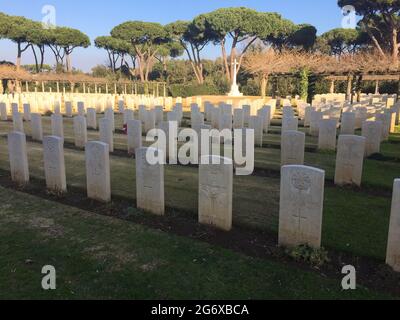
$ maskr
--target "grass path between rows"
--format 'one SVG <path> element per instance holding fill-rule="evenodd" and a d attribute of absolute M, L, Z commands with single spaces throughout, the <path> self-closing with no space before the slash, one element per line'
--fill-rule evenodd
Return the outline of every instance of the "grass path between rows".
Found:
<path fill-rule="evenodd" d="M 253 258 L 201 242 L 150 229 L 133 223 L 90 213 L 82 210 L 6 189 L 0 187 L 0 299 L 383 299 L 392 297 L 360 287 L 355 291 L 342 291 L 340 281 L 323 277 L 315 273 L 270 261 Z M 41 268 L 45 265 L 53 265 L 57 271 L 57 290 L 49 292 L 41 289 Z"/>

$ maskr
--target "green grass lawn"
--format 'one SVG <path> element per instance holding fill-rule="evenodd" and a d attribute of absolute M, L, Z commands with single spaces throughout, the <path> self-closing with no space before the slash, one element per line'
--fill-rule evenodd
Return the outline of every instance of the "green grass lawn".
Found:
<path fill-rule="evenodd" d="M 376 299 L 391 298 L 390 296 L 360 287 L 355 291 L 341 291 L 340 280 L 323 277 L 315 273 L 269 261 L 253 258 L 211 245 L 139 226 L 129 222 L 102 216 L 16 192 L 0 187 L 0 288 L 0 299 L 220 299 Z M 53 265 L 57 272 L 57 290 L 49 292 L 41 289 L 41 268 L 45 265 Z"/>
<path fill-rule="evenodd" d="M 371 160 L 367 158 L 364 165 L 363 184 L 365 189 L 357 190 L 327 186 L 325 196 L 323 234 L 323 246 L 374 258 L 384 259 L 385 255 L 390 205 L 390 197 L 377 194 L 372 191 L 383 189 L 390 193 L 394 179 L 400 176 L 400 162 Z M 279 189 L 280 181 L 278 177 L 251 176 L 242 177 L 234 176 L 233 219 L 235 225 L 270 231 L 277 233 L 279 208 Z M 173 166 L 165 166 L 165 199 L 167 208 L 177 209 L 191 219 L 197 219 L 198 193 L 198 169 L 193 167 Z M 135 160 L 123 157 L 111 156 L 111 182 L 113 195 L 131 199 L 133 204 L 136 196 L 135 169 Z M 84 152 L 65 148 L 65 158 L 68 185 L 84 189 L 86 185 Z M 327 179 L 333 179 L 335 167 L 335 154 L 331 152 L 306 152 L 305 164 L 326 170 Z M 256 148 L 256 167 L 280 172 L 280 150 L 275 148 Z M 28 143 L 28 153 L 31 176 L 41 179 L 44 177 L 42 147 L 39 143 Z M 9 170 L 7 145 L 4 137 L 0 139 L 0 161 L 0 169 Z M 64 128 L 66 141 L 73 142 L 72 119 L 65 119 Z M 126 150 L 126 136 L 119 134 L 115 134 L 116 148 Z M 4 134 L 12 128 L 10 122 L 0 122 L 0 133 Z M 44 134 L 50 134 L 50 120 L 44 117 Z M 98 132 L 89 131 L 89 140 L 98 140 Z M 122 116 L 116 114 L 116 128 L 122 127 Z M 400 148 L 398 144 L 384 143 L 393 150 Z M 279 135 L 268 134 L 267 137 L 279 138 Z M 26 132 L 30 134 L 29 125 L 25 124 Z M 394 134 L 392 140 L 398 137 Z"/>
<path fill-rule="evenodd" d="M 377 297 L 374 293 L 361 290 L 350 296 L 340 292 L 337 280 L 319 278 L 317 274 L 305 272 L 272 262 L 258 260 L 202 243 L 150 230 L 134 224 L 97 216 L 74 208 L 67 208 L 55 203 L 38 200 L 30 196 L 24 196 L 20 202 L 6 201 L 7 205 L 1 209 L 2 246 L 12 247 L 12 243 L 17 243 L 20 256 L 30 252 L 37 254 L 33 259 L 41 263 L 52 256 L 65 273 L 63 291 L 56 291 L 56 297 L 83 298 L 111 297 L 148 298 L 328 298 Z M 329 250 L 348 253 L 352 255 L 377 259 L 383 264 L 385 256 L 391 200 L 390 193 L 395 178 L 400 177 L 400 134 L 393 134 L 390 141 L 382 144 L 382 159 L 366 159 L 364 164 L 363 185 L 361 189 L 335 187 L 328 181 L 325 191 L 323 230 L 323 246 Z M 266 134 L 263 143 L 272 147 L 256 148 L 256 168 L 275 171 L 273 175 L 234 176 L 233 213 L 234 225 L 251 230 L 266 231 L 277 237 L 279 206 L 280 135 L 276 134 Z M 194 167 L 165 166 L 165 200 L 168 211 L 175 211 L 185 219 L 197 221 L 198 193 L 198 169 Z M 110 156 L 112 193 L 131 202 L 134 208 L 136 193 L 134 158 Z M 86 186 L 84 152 L 65 147 L 65 160 L 68 185 L 84 190 Z M 333 180 L 335 167 L 335 153 L 313 151 L 305 153 L 305 164 L 324 169 L 328 180 Z M 6 259 L 25 271 L 21 277 L 32 289 L 16 288 L 13 297 L 30 297 L 37 283 L 26 279 L 34 274 L 33 266 L 25 266 L 24 261 L 31 258 L 14 257 L 10 252 Z M 41 144 L 28 142 L 28 154 L 31 177 L 44 179 L 43 164 L 43 153 Z M 23 223 L 36 216 L 52 221 L 63 229 L 61 237 L 49 240 L 42 234 L 42 230 Z M 7 142 L 4 136 L 12 127 L 12 122 L 0 122 L 0 169 L 9 171 Z M 72 119 L 65 119 L 64 126 L 66 142 L 73 142 Z M 115 149 L 126 150 L 126 136 L 115 133 Z M 307 136 L 307 147 L 310 151 L 316 148 L 316 138 Z M 50 118 L 43 118 L 44 135 L 50 134 Z M 9 191 L 0 188 L 0 198 L 15 199 Z M 4 282 L 6 286 L 16 286 L 18 279 L 12 277 Z M 88 131 L 88 140 L 98 140 L 98 132 Z M 154 265 L 154 270 L 140 272 L 140 266 Z M 117 128 L 122 127 L 122 116 L 116 115 Z M 204 271 L 207 277 L 202 283 L 200 273 Z M 177 279 L 182 279 L 176 288 L 171 288 Z M 25 124 L 26 134 L 30 135 L 29 125 Z M 103 288 L 97 288 L 96 281 L 101 281 Z M 38 292 L 38 296 L 46 297 L 46 293 Z M 82 285 L 76 282 L 82 276 Z M 44 240 L 45 246 L 37 245 Z M 279 131 L 279 126 L 272 131 Z M 97 247 L 97 240 L 102 244 Z"/>

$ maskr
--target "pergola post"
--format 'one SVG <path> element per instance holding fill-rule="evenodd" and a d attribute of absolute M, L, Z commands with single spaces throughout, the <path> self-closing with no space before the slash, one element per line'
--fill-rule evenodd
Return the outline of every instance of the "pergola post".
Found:
<path fill-rule="evenodd" d="M 164 82 L 163 89 L 163 95 L 165 99 L 167 96 L 166 88 L 166 84 Z"/>
<path fill-rule="evenodd" d="M 26 88 L 26 92 L 29 93 L 29 88 L 28 81 L 26 81 L 25 84 Z"/>
<path fill-rule="evenodd" d="M 125 82 L 124 89 L 124 93 L 126 96 L 127 92 L 127 85 Z"/>
<path fill-rule="evenodd" d="M 262 76 L 261 83 L 261 87 L 260 91 L 262 99 L 263 98 L 265 98 L 267 94 L 268 75 L 267 74 L 263 74 Z"/>
<path fill-rule="evenodd" d="M 42 93 L 44 93 L 45 89 L 44 82 L 43 81 L 41 82 L 42 88 Z"/>
<path fill-rule="evenodd" d="M 86 83 L 83 83 L 83 93 L 86 94 Z"/>
<path fill-rule="evenodd" d="M 352 86 L 353 78 L 353 77 L 350 73 L 348 76 L 347 85 L 346 98 L 349 102 L 351 100 L 352 102 L 352 96 L 353 90 L 352 91 L 353 84 Z"/>
<path fill-rule="evenodd" d="M 134 86 L 135 95 L 137 95 L 138 91 L 137 90 L 137 83 L 135 83 Z"/>
<path fill-rule="evenodd" d="M 106 91 L 106 95 L 107 94 L 109 93 L 108 84 L 107 82 L 105 87 Z"/>
<path fill-rule="evenodd" d="M 95 92 L 97 95 L 98 92 L 97 83 L 95 83 Z"/>
<path fill-rule="evenodd" d="M 117 85 L 118 84 L 114 83 L 114 94 L 117 94 Z"/>
<path fill-rule="evenodd" d="M 335 80 L 332 79 L 331 82 L 330 89 L 330 93 L 333 94 L 335 93 Z"/>
<path fill-rule="evenodd" d="M 357 78 L 356 86 L 357 102 L 360 102 L 361 98 L 362 84 L 363 79 L 363 75 L 361 74 L 359 74 Z"/>
<path fill-rule="evenodd" d="M 56 84 L 57 88 L 57 93 L 59 93 L 60 88 L 59 87 L 59 83 L 57 80 Z"/>
<path fill-rule="evenodd" d="M 273 99 L 276 99 L 278 91 L 278 80 L 277 76 L 274 76 L 273 83 Z"/>
<path fill-rule="evenodd" d="M 379 94 L 379 80 L 376 80 L 375 85 L 375 94 Z"/>

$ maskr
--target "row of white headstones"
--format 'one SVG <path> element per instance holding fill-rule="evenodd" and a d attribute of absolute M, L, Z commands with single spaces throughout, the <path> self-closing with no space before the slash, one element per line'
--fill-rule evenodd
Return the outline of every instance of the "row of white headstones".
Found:
<path fill-rule="evenodd" d="M 283 246 L 293 246 L 304 244 L 317 248 L 321 246 L 322 219 L 325 177 L 325 171 L 301 165 L 304 161 L 305 134 L 294 130 L 285 130 L 282 135 L 282 160 L 279 244 Z M 233 164 L 218 156 L 204 156 L 212 158 L 210 163 L 221 163 L 207 165 L 199 164 L 199 223 L 208 224 L 229 231 L 232 227 L 232 208 Z M 100 120 L 100 141 L 87 142 L 87 126 L 85 116 L 74 117 L 75 145 L 85 148 L 86 161 L 87 197 L 108 203 L 111 199 L 110 170 L 109 154 L 113 138 L 113 109 L 106 114 L 106 118 Z M 150 165 L 147 161 L 148 148 L 141 148 L 142 130 L 142 120 L 127 120 L 136 121 L 133 126 L 137 130 L 132 136 L 136 137 L 137 144 L 130 150 L 136 154 L 137 207 L 156 215 L 163 215 L 165 210 L 164 199 L 164 166 L 160 164 Z M 66 192 L 67 188 L 64 159 L 63 118 L 59 115 L 52 115 L 52 136 L 43 137 L 43 146 L 46 184 L 48 189 L 59 192 Z M 366 153 L 366 142 L 368 138 L 351 135 L 339 135 L 335 180 L 337 184 L 360 184 L 364 157 Z M 14 132 L 9 134 L 8 139 L 11 174 L 13 181 L 22 184 L 29 183 L 29 171 L 26 142 L 26 137 L 23 131 L 22 114 L 14 113 Z M 400 180 L 396 180 L 394 185 L 393 204 L 387 254 L 387 261 L 396 271 L 400 271 Z M 368 134 L 381 144 L 382 139 L 382 123 L 378 121 L 365 121 L 364 126 L 375 128 Z M 35 124 L 41 130 L 41 115 L 31 114 L 33 136 Z M 324 130 L 323 119 L 318 126 L 320 136 Z M 335 123 L 335 146 L 336 144 L 336 121 Z M 148 111 L 142 110 L 142 116 Z M 197 110 L 191 115 L 196 116 Z"/>
<path fill-rule="evenodd" d="M 380 152 L 380 144 L 389 137 L 389 127 L 385 125 L 383 121 L 364 121 L 362 127 L 362 134 L 364 138 L 353 136 L 356 126 L 355 113 L 343 113 L 341 125 L 341 137 L 339 141 L 338 163 L 343 163 L 346 168 L 353 168 L 350 174 L 346 174 L 347 178 L 337 179 L 337 181 L 351 182 L 360 186 L 362 170 L 362 152 L 366 156 Z M 246 121 L 248 126 L 256 132 L 255 139 L 256 145 L 262 146 L 263 133 L 268 131 L 273 107 L 266 106 L 259 110 L 256 116 L 250 116 L 250 108 L 236 109 L 234 113 L 232 126 L 232 111 L 230 106 L 219 108 L 208 105 L 204 116 L 197 107 L 192 107 L 191 118 L 192 127 L 197 131 L 214 128 L 221 129 L 244 128 Z M 139 108 L 139 121 L 134 120 L 134 110 L 124 109 L 124 122 L 127 126 L 128 139 L 128 153 L 134 153 L 135 149 L 142 146 L 141 132 L 146 133 L 157 126 L 168 133 L 168 125 L 169 121 L 177 121 L 179 126 L 183 117 L 182 106 L 175 106 L 173 111 L 168 113 L 168 122 L 163 120 L 163 109 L 147 110 L 144 106 Z M 282 165 L 297 164 L 304 164 L 305 134 L 298 131 L 298 120 L 293 114 L 284 112 L 283 119 L 281 144 L 282 148 Z M 310 134 L 319 136 L 318 145 L 320 149 L 336 150 L 337 120 L 323 119 L 320 111 L 310 111 Z M 74 118 L 74 127 L 75 145 L 80 148 L 84 147 L 87 141 L 87 128 L 97 129 L 96 109 L 88 107 L 86 119 L 83 115 Z M 43 140 L 41 114 L 20 113 L 13 110 L 14 131 L 24 133 L 23 120 L 31 121 L 32 133 L 32 139 L 39 141 Z M 105 111 L 105 118 L 100 120 L 99 126 L 100 130 L 100 141 L 108 143 L 110 152 L 114 151 L 113 133 L 115 129 L 114 112 L 111 108 Z M 64 137 L 63 118 L 61 114 L 53 114 L 51 118 L 52 136 Z M 211 119 L 211 126 L 204 125 L 205 118 Z M 390 116 L 395 113 L 386 113 L 385 120 Z M 348 170 L 336 170 L 340 173 Z M 3 121 L 8 118 L 2 117 Z M 337 174 L 338 178 L 343 175 Z"/>

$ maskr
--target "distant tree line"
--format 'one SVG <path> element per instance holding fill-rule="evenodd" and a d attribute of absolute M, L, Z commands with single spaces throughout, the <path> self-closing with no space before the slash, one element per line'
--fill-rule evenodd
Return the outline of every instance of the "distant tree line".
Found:
<path fill-rule="evenodd" d="M 76 29 L 65 27 L 59 27 L 48 25 L 44 25 L 40 22 L 33 21 L 24 17 L 14 16 L 10 16 L 0 12 L 0 38 L 11 40 L 17 45 L 17 51 L 16 66 L 18 70 L 21 66 L 21 62 L 22 54 L 31 49 L 35 62 L 35 71 L 39 72 L 43 70 L 45 62 L 45 53 L 46 49 L 50 49 L 53 53 L 56 61 L 56 65 L 68 72 L 72 72 L 72 68 L 71 55 L 74 49 L 78 47 L 82 47 L 86 48 L 90 46 L 90 40 L 88 36 Z"/>
<path fill-rule="evenodd" d="M 296 24 L 276 13 L 260 12 L 245 7 L 231 8 L 222 8 L 209 13 L 201 14 L 190 21 L 178 21 L 165 25 L 153 22 L 129 21 L 121 24 L 110 30 L 110 34 L 97 37 L 94 42 L 96 47 L 107 51 L 108 62 L 106 67 L 97 66 L 93 69 L 94 73 L 114 77 L 124 76 L 144 82 L 155 80 L 167 81 L 171 83 L 193 82 L 199 85 L 215 84 L 223 79 L 228 84 L 233 80 L 234 63 L 237 59 L 240 82 L 248 75 L 241 68 L 247 53 L 272 48 L 278 51 L 294 50 L 332 55 L 340 59 L 344 55 L 357 53 L 361 51 L 377 51 L 382 56 L 391 58 L 394 65 L 398 63 L 400 20 L 400 0 L 338 0 L 338 6 L 352 5 L 361 19 L 355 29 L 334 29 L 318 36 L 317 28 L 309 24 Z M 0 13 L 0 37 L 9 39 L 17 44 L 17 54 L 16 65 L 20 67 L 22 54 L 30 49 L 35 59 L 35 68 L 37 72 L 44 69 L 44 53 L 47 48 L 52 51 L 57 64 L 67 71 L 72 71 L 71 54 L 76 47 L 87 47 L 91 44 L 89 38 L 79 30 L 63 27 L 55 27 L 43 28 L 43 24 L 21 17 L 13 17 Z M 208 45 L 220 46 L 220 57 L 213 62 L 204 58 L 204 50 Z"/>

